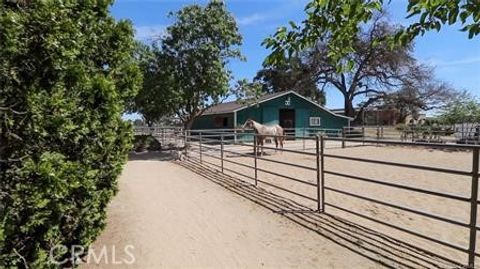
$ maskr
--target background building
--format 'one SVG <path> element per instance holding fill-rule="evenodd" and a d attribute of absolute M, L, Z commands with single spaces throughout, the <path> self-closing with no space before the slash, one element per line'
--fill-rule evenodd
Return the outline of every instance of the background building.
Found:
<path fill-rule="evenodd" d="M 210 108 L 194 122 L 192 129 L 225 129 L 240 128 L 248 118 L 252 119 L 260 123 L 269 125 L 278 124 L 288 130 L 289 135 L 293 135 L 297 132 L 301 133 L 304 129 L 311 128 L 334 129 L 339 129 L 350 125 L 351 118 L 336 114 L 324 107 L 293 91 L 286 91 L 263 96 L 254 104 L 248 104 L 236 101 L 219 104 Z"/>

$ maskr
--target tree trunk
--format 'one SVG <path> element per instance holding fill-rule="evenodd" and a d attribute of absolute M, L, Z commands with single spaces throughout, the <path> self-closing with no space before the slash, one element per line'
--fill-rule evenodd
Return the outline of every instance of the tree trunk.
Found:
<path fill-rule="evenodd" d="M 350 117 L 355 118 L 355 110 L 352 103 L 348 97 L 346 99 L 345 97 L 344 110 L 345 116 L 346 116 Z"/>
<path fill-rule="evenodd" d="M 187 119 L 184 123 L 184 129 L 186 130 L 190 130 L 193 124 L 195 118 L 191 117 L 193 118 Z"/>

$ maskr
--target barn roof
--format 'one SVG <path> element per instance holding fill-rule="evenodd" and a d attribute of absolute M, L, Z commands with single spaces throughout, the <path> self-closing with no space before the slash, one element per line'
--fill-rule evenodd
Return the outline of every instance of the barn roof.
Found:
<path fill-rule="evenodd" d="M 334 113 L 328 109 L 309 99 L 292 90 L 289 91 L 286 91 L 268 94 L 265 95 L 259 98 L 257 102 L 253 104 L 247 104 L 236 101 L 228 102 L 219 104 L 212 107 L 206 110 L 203 114 L 204 115 L 223 114 L 236 112 L 247 108 L 253 105 L 262 103 L 288 94 L 293 94 L 313 104 L 323 110 L 333 115 L 340 117 L 346 118 L 350 120 L 354 120 L 352 118 Z"/>
<path fill-rule="evenodd" d="M 230 113 L 241 110 L 248 107 L 252 105 L 253 104 L 248 104 L 239 102 L 238 101 L 234 101 L 222 103 L 216 105 L 206 110 L 203 114 L 204 115 L 215 114 L 221 114 Z M 283 91 L 285 92 L 279 92 L 275 93 L 267 94 L 264 95 L 259 98 L 257 103 L 261 103 L 267 100 L 269 100 L 279 96 L 283 96 L 283 95 L 288 92 Z"/>

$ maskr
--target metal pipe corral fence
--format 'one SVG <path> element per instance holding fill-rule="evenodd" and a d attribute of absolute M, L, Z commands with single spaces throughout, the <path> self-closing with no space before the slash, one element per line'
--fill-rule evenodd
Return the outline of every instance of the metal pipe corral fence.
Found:
<path fill-rule="evenodd" d="M 396 141 L 386 141 L 379 139 L 369 139 L 365 137 L 365 129 L 360 130 L 361 137 L 348 137 L 349 131 L 342 129 L 339 136 L 329 136 L 319 132 L 313 136 L 295 137 L 307 141 L 311 141 L 315 144 L 313 152 L 305 150 L 305 146 L 300 150 L 277 148 L 259 145 L 257 139 L 258 135 L 253 133 L 242 133 L 241 136 L 251 136 L 242 142 L 237 141 L 238 137 L 232 137 L 239 135 L 236 131 L 221 132 L 193 131 L 189 133 L 185 132 L 183 140 L 188 142 L 188 157 L 206 164 L 219 168 L 222 173 L 228 171 L 252 180 L 255 186 L 264 185 L 317 204 L 312 212 L 324 213 L 330 207 L 400 231 L 448 248 L 468 254 L 468 261 L 451 261 L 473 269 L 475 262 L 475 257 L 480 256 L 476 251 L 476 236 L 479 229 L 477 225 L 478 185 L 479 173 L 479 154 L 480 146 L 474 145 L 436 144 L 421 142 L 416 143 Z M 374 145 L 412 147 L 421 147 L 439 149 L 452 149 L 472 152 L 472 170 L 459 170 L 422 165 L 401 163 L 387 160 L 379 160 L 331 154 L 326 152 L 325 142 L 340 142 L 344 148 L 347 143 L 353 143 L 367 146 Z M 471 182 L 471 192 L 469 197 L 398 184 L 380 180 L 352 175 L 326 167 L 326 159 L 339 159 L 349 162 L 360 162 L 386 166 L 391 166 L 453 175 L 470 178 Z M 469 223 L 459 220 L 423 211 L 419 209 L 391 203 L 386 201 L 365 195 L 361 195 L 348 191 L 325 185 L 329 180 L 328 175 L 340 177 L 354 181 L 365 182 L 391 188 L 414 192 L 423 195 L 434 196 L 465 203 L 469 206 Z M 469 233 L 469 246 L 462 246 L 423 234 L 411 229 L 404 227 L 366 215 L 358 211 L 343 207 L 342 205 L 329 200 L 325 193 L 327 192 L 334 193 L 377 204 L 467 229 Z M 315 166 L 311 167 L 301 164 L 291 163 L 264 157 L 258 154 L 261 149 L 277 150 L 280 152 L 304 156 L 315 157 Z M 288 166 L 315 171 L 315 177 L 309 180 L 287 175 L 261 167 L 259 160 L 264 160 L 277 165 Z M 260 177 L 259 172 L 292 181 L 315 189 L 315 197 L 267 181 Z M 253 170 L 253 177 L 230 167 L 225 167 L 225 163 L 236 165 Z M 253 159 L 253 166 L 248 164 L 244 161 L 236 161 L 232 156 L 237 156 Z M 238 148 L 253 148 L 253 154 L 246 153 Z M 219 160 L 221 164 L 216 164 L 205 157 Z M 377 137 L 382 136 L 382 130 L 378 128 Z M 435 250 L 423 250 L 427 253 L 435 254 Z M 271 139 L 279 138 L 283 136 L 275 136 Z M 197 154 L 199 158 L 195 157 L 191 154 Z M 232 154 L 229 158 L 226 153 Z"/>

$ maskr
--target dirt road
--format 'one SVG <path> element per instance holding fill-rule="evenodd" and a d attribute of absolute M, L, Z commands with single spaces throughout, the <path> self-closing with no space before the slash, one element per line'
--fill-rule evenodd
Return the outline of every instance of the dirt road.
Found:
<path fill-rule="evenodd" d="M 238 195 L 224 187 L 181 166 L 158 156 L 154 157 L 147 155 L 128 162 L 119 183 L 120 191 L 109 206 L 108 226 L 92 248 L 97 253 L 104 248 L 108 250 L 98 265 L 92 260 L 81 268 L 283 268 L 379 268 L 381 264 L 361 255 L 353 248 L 343 247 L 330 236 L 323 236 L 317 232 L 297 224 L 286 217 L 253 202 L 252 197 L 264 197 L 248 187 L 233 185 L 232 190 L 240 194 L 250 192 L 250 194 Z M 113 248 L 116 256 L 112 259 Z"/>

